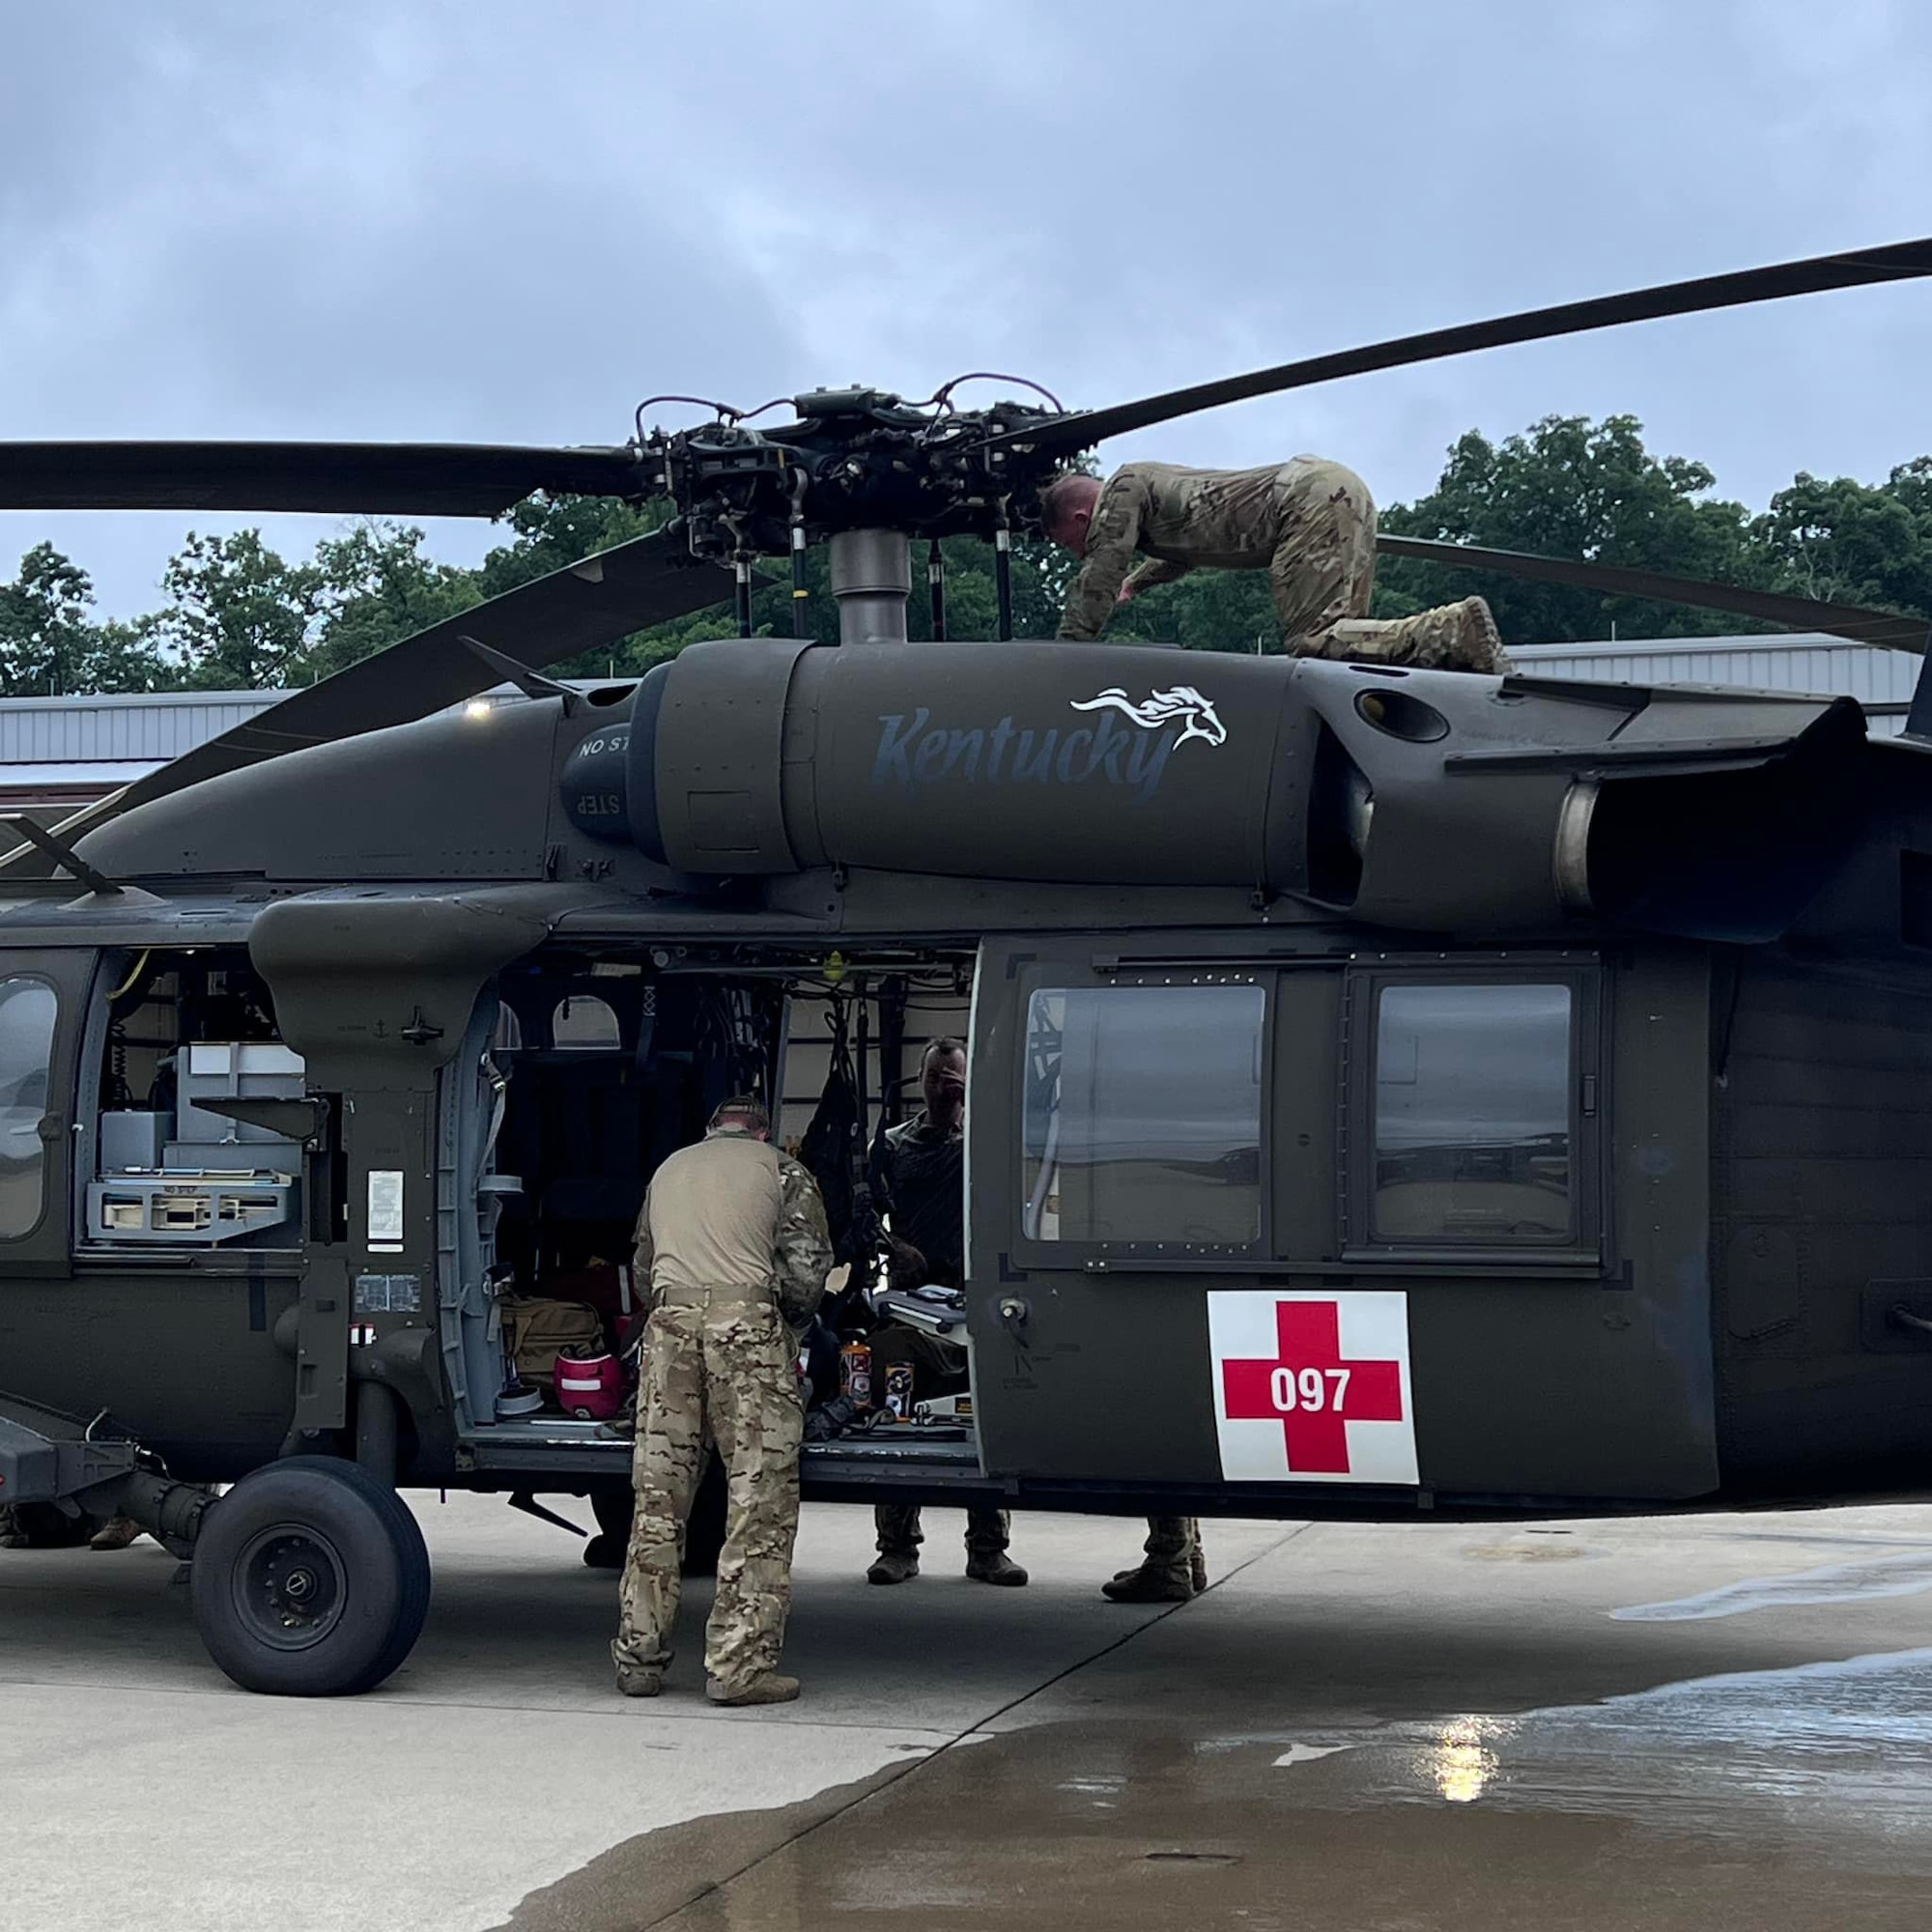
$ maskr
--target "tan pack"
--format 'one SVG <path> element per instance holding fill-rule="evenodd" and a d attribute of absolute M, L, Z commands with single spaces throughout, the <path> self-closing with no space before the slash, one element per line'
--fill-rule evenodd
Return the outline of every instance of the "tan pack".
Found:
<path fill-rule="evenodd" d="M 603 1321 L 597 1310 L 585 1304 L 541 1297 L 498 1296 L 497 1305 L 509 1335 L 510 1352 L 519 1376 L 526 1381 L 548 1390 L 552 1387 L 556 1358 L 562 1350 L 589 1345 L 594 1350 L 603 1348 Z"/>

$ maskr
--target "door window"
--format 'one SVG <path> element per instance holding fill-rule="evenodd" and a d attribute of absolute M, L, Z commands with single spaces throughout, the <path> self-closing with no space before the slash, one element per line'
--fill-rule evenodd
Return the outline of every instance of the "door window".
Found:
<path fill-rule="evenodd" d="M 613 1051 L 622 1046 L 621 1030 L 616 1013 L 607 1002 L 595 995 L 572 994 L 559 1001 L 554 1011 L 552 1026 L 553 1046 L 560 1050 Z"/>
<path fill-rule="evenodd" d="M 41 1131 L 47 1110 L 57 1003 L 53 986 L 38 979 L 15 977 L 0 980 L 0 1238 L 15 1238 L 31 1233 L 40 1223 L 43 1205 L 45 1150 Z"/>
<path fill-rule="evenodd" d="M 1574 995 L 1568 983 L 1383 983 L 1377 996 L 1374 1094 L 1374 1166 L 1369 1204 L 1370 1236 L 1377 1242 L 1426 1245 L 1567 1244 L 1578 1238 L 1573 1153 Z"/>
<path fill-rule="evenodd" d="M 1023 1233 L 1034 1241 L 1151 1244 L 1163 1248 L 1253 1248 L 1262 1238 L 1262 1140 L 1264 990 L 1256 984 L 1054 988 L 1036 990 L 1029 1004 L 1023 1121 Z"/>

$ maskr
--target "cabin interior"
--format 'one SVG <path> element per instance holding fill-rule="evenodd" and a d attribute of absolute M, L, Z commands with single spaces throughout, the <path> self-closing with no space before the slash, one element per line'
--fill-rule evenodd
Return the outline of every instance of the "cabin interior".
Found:
<path fill-rule="evenodd" d="M 698 1137 L 720 1100 L 752 1092 L 773 1108 L 778 1142 L 797 1152 L 837 1071 L 854 1108 L 846 1174 L 824 1177 L 838 1238 L 854 1248 L 842 1208 L 875 1136 L 919 1107 L 919 1064 L 929 1039 L 966 1034 L 972 954 L 920 952 L 827 963 L 741 949 L 729 959 L 688 961 L 662 949 L 550 947 L 506 968 L 479 1001 L 468 1038 L 444 1071 L 437 1130 L 439 1330 L 463 1435 L 506 1463 L 589 1449 L 621 1462 L 628 1442 L 606 1427 L 619 1372 L 604 1367 L 596 1393 L 559 1389 L 555 1358 L 619 1357 L 634 1335 L 640 1298 L 629 1266 L 635 1222 L 649 1178 L 666 1155 Z M 94 1257 L 238 1248 L 298 1253 L 307 1235 L 303 1150 L 294 1122 L 306 1082 L 302 1059 L 278 1037 L 271 993 L 241 948 L 202 948 L 131 956 L 96 1009 L 91 1064 L 99 1065 L 96 1110 L 82 1122 L 82 1181 L 75 1198 L 77 1252 Z M 896 1435 L 846 1425 L 818 1445 L 845 1454 L 904 1456 L 915 1438 L 938 1460 L 977 1463 L 969 1393 Z M 840 1335 L 821 1327 L 808 1350 L 813 1407 L 828 1407 L 841 1392 Z M 847 1295 L 837 1303 L 839 1328 L 853 1336 L 888 1321 Z"/>

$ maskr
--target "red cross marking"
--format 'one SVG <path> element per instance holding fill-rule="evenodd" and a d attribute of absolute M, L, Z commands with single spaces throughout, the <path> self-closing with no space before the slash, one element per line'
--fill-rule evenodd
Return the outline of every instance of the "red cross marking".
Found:
<path fill-rule="evenodd" d="M 1347 1431 L 1349 1421 L 1399 1421 L 1403 1419 L 1400 1362 L 1393 1360 L 1344 1360 L 1340 1349 L 1338 1305 L 1333 1302 L 1281 1302 L 1277 1303 L 1278 1359 L 1226 1359 L 1222 1365 L 1225 1412 L 1230 1419 L 1279 1420 L 1283 1427 L 1289 1469 L 1294 1474 L 1349 1473 L 1350 1466 Z"/>

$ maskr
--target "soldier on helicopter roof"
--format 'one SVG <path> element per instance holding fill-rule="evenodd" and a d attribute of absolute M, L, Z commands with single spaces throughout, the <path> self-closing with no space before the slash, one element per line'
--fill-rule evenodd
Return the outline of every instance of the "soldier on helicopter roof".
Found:
<path fill-rule="evenodd" d="M 1281 465 L 1227 472 L 1146 462 L 1126 465 L 1105 481 L 1084 474 L 1062 475 L 1040 491 L 1041 528 L 1048 539 L 1085 559 L 1057 634 L 1065 639 L 1097 640 L 1116 606 L 1197 568 L 1265 568 L 1287 649 L 1293 654 L 1499 673 L 1509 668 L 1489 605 L 1477 596 L 1377 627 L 1358 622 L 1368 615 L 1375 565 L 1376 509 L 1363 480 L 1338 463 L 1304 455 Z M 1129 575 L 1137 552 L 1150 559 Z"/>

